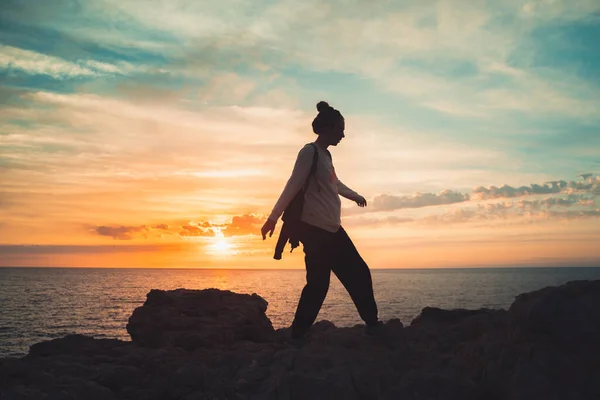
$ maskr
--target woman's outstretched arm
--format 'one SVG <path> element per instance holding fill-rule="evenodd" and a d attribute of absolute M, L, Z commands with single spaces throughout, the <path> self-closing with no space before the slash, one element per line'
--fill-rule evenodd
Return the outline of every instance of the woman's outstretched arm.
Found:
<path fill-rule="evenodd" d="M 338 178 L 337 185 L 338 189 L 338 193 L 342 196 L 350 200 L 355 201 L 358 205 L 362 207 L 367 205 L 366 199 L 353 190 L 348 187 L 342 182 Z"/>

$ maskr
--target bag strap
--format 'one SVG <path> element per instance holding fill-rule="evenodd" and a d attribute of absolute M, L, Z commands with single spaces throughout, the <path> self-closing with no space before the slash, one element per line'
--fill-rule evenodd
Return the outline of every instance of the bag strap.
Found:
<path fill-rule="evenodd" d="M 316 174 L 317 167 L 318 163 L 318 156 L 319 158 L 318 150 L 313 142 L 309 144 L 314 148 L 314 152 L 312 164 L 311 169 L 305 183 L 303 187 L 304 190 L 306 190 L 309 184 L 309 182 L 310 178 Z"/>

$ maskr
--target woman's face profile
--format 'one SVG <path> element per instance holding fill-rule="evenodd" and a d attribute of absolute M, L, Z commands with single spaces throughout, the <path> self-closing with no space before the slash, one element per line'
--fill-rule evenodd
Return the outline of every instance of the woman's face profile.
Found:
<path fill-rule="evenodd" d="M 345 122 L 343 118 L 341 118 L 331 129 L 327 136 L 328 136 L 328 141 L 330 145 L 336 146 L 341 140 L 341 139 L 345 137 L 344 131 L 345 129 Z"/>

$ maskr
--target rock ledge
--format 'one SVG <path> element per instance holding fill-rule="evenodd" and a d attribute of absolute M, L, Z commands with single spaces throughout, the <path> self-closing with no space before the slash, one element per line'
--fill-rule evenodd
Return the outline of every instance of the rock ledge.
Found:
<path fill-rule="evenodd" d="M 285 331 L 275 331 L 265 314 L 267 302 L 258 295 L 242 295 L 214 289 L 204 290 L 150 291 L 145 304 L 134 311 L 127 327 L 133 342 L 73 335 L 33 345 L 26 357 L 0 359 L 0 399 L 134 399 L 138 400 L 163 399 L 361 399 L 599 399 L 600 392 L 600 281 L 574 281 L 558 287 L 551 287 L 518 296 L 509 310 L 444 310 L 427 307 L 407 328 L 397 319 L 388 321 L 378 337 L 365 336 L 361 327 L 337 328 L 330 322 L 322 321 L 313 326 L 306 346 L 299 349 L 284 343 Z"/>

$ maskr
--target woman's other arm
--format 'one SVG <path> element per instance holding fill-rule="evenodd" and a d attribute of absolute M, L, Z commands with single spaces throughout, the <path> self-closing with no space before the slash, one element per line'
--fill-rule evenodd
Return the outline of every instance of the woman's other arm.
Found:
<path fill-rule="evenodd" d="M 338 194 L 348 199 L 356 202 L 359 206 L 363 207 L 367 205 L 366 199 L 353 190 L 351 189 L 338 179 L 337 184 L 338 190 Z"/>

